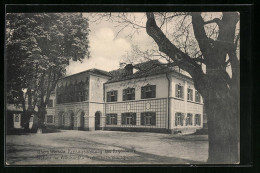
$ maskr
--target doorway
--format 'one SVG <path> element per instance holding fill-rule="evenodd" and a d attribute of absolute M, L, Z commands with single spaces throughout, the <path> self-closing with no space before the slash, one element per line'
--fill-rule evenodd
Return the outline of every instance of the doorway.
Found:
<path fill-rule="evenodd" d="M 100 122 L 101 112 L 99 111 L 98 110 L 95 114 L 95 130 L 100 130 Z"/>

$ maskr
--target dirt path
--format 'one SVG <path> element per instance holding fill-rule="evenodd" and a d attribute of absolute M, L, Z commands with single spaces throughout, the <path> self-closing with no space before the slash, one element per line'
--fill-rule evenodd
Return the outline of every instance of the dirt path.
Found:
<path fill-rule="evenodd" d="M 166 134 L 152 133 L 117 132 L 107 131 L 97 131 L 93 132 L 83 131 L 75 131 L 64 130 L 54 133 L 20 135 L 6 135 L 6 163 L 11 165 L 16 164 L 20 165 L 43 164 L 124 164 L 128 163 L 133 164 L 172 164 L 205 163 L 207 158 L 208 144 L 207 135 L 188 135 L 182 136 Z"/>

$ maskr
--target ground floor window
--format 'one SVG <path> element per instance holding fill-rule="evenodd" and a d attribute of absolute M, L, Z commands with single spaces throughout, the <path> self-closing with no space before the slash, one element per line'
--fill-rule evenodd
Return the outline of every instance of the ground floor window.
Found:
<path fill-rule="evenodd" d="M 53 115 L 47 115 L 47 123 L 53 123 Z"/>
<path fill-rule="evenodd" d="M 201 115 L 200 114 L 196 114 L 195 117 L 195 126 L 198 125 L 200 126 L 201 124 Z"/>
<path fill-rule="evenodd" d="M 106 117 L 106 124 L 109 125 L 117 125 L 117 114 L 107 114 Z"/>
<path fill-rule="evenodd" d="M 121 118 L 121 124 L 124 125 L 136 125 L 136 113 L 122 113 Z"/>
<path fill-rule="evenodd" d="M 184 113 L 177 112 L 176 114 L 175 112 L 175 126 L 183 126 L 184 114 Z"/>
<path fill-rule="evenodd" d="M 14 117 L 14 122 L 20 122 L 20 114 L 15 114 Z"/>
<path fill-rule="evenodd" d="M 156 125 L 156 113 L 154 112 L 145 112 L 141 113 L 141 125 Z"/>
<path fill-rule="evenodd" d="M 190 113 L 188 113 L 186 119 L 186 126 L 192 125 L 192 114 Z"/>

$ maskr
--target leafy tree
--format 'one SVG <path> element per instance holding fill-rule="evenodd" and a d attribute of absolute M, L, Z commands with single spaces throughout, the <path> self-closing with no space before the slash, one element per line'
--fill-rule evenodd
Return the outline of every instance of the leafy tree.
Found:
<path fill-rule="evenodd" d="M 165 59 L 168 63 L 176 65 L 181 69 L 187 72 L 193 79 L 195 88 L 200 92 L 203 98 L 205 109 L 208 119 L 209 152 L 208 163 L 237 163 L 239 159 L 239 105 L 240 62 L 239 57 L 239 13 L 235 12 L 224 12 L 219 15 L 216 13 L 181 12 L 169 13 L 156 13 L 148 12 L 145 14 L 147 19 L 145 23 L 133 14 L 129 13 L 110 13 L 98 14 L 99 18 L 109 20 L 118 23 L 119 32 L 130 26 L 131 28 L 128 32 L 131 37 L 143 28 L 146 29 L 146 33 L 153 39 L 156 44 L 158 51 L 147 51 L 143 53 L 139 51 L 135 50 L 140 55 L 158 56 Z"/>
<path fill-rule="evenodd" d="M 73 14 L 61 13 L 11 13 L 6 15 L 6 53 L 7 75 L 7 101 L 16 105 L 22 105 L 24 117 L 25 127 L 27 130 L 29 126 L 29 120 L 36 107 L 38 108 L 38 123 L 40 128 L 42 127 L 46 111 L 46 107 L 51 93 L 55 88 L 57 81 L 63 77 L 66 71 L 65 69 L 69 64 L 71 60 L 76 61 L 81 61 L 85 58 L 89 58 L 88 44 L 89 46 L 88 37 L 89 31 L 88 20 L 80 14 L 72 13 Z"/>

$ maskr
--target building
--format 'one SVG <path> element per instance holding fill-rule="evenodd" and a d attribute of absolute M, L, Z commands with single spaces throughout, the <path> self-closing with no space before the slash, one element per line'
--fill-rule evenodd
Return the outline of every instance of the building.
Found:
<path fill-rule="evenodd" d="M 143 131 L 169 133 L 191 133 L 203 127 L 203 102 L 199 93 L 195 89 L 191 78 L 172 67 L 168 67 L 155 60 L 133 65 L 129 64 L 124 68 L 109 72 L 97 69 L 93 69 L 69 76 L 64 78 L 58 82 L 55 92 L 51 97 L 50 103 L 47 108 L 47 113 L 45 121 L 47 126 L 50 126 L 67 129 L 88 130 L 109 130 L 132 131 Z"/>

